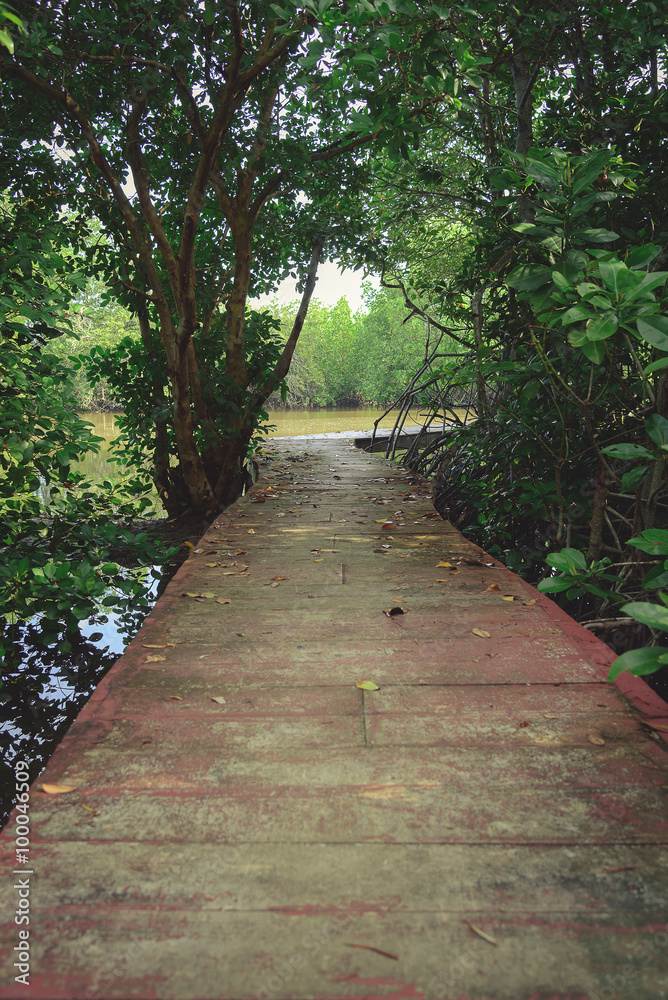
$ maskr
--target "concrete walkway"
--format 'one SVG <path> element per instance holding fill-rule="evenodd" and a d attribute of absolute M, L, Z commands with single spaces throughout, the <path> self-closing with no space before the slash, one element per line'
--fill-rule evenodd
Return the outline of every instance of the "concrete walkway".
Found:
<path fill-rule="evenodd" d="M 128 650 L 102 682 L 30 793 L 30 863 L 16 876 L 15 817 L 2 835 L 5 912 L 0 997 L 304 1000 L 655 1000 L 668 997 L 668 778 L 666 706 L 639 680 L 622 682 L 644 717 L 605 681 L 610 650 L 434 515 L 426 487 L 406 472 L 339 439 L 275 444 L 262 477 L 250 494 L 220 517 L 176 576 Z M 15 982 L 20 926 L 14 922 L 22 883 L 29 885 L 29 986 Z M 46 794 L 42 784 L 72 786 L 74 791 Z"/>

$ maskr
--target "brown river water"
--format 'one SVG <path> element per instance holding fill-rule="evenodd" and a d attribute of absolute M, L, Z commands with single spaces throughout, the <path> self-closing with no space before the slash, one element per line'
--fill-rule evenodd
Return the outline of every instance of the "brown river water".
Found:
<path fill-rule="evenodd" d="M 375 422 L 385 410 L 374 407 L 361 407 L 354 409 L 325 408 L 321 409 L 272 411 L 269 417 L 274 426 L 269 432 L 269 437 L 288 437 L 349 431 L 371 430 Z M 95 434 L 104 439 L 99 455 L 89 455 L 79 467 L 89 478 L 96 480 L 115 475 L 115 465 L 108 463 L 109 443 L 115 436 L 115 413 L 82 412 L 81 417 L 95 426 Z M 396 411 L 392 411 L 378 426 L 390 430 L 396 419 Z M 406 426 L 422 423 L 416 410 L 406 421 Z"/>

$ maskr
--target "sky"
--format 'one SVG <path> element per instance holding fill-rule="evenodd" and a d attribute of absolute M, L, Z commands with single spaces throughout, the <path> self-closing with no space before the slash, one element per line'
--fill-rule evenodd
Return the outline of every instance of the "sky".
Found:
<path fill-rule="evenodd" d="M 361 287 L 362 281 L 369 280 L 374 286 L 378 287 L 378 279 L 373 277 L 365 279 L 363 271 L 356 271 L 344 270 L 343 275 L 335 261 L 325 261 L 318 268 L 318 278 L 313 297 L 328 306 L 333 306 L 343 297 L 347 299 L 353 313 L 362 307 Z M 296 282 L 292 279 L 286 279 L 279 287 L 277 293 L 263 296 L 253 302 L 262 305 L 268 305 L 275 300 L 281 305 L 301 299 L 301 294 L 295 290 Z"/>

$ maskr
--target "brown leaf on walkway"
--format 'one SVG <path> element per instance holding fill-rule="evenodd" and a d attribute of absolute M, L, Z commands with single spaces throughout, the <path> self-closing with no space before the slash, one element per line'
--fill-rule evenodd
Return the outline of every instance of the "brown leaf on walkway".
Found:
<path fill-rule="evenodd" d="M 182 697 L 180 696 L 170 696 L 170 699 L 173 700 L 182 700 Z"/>
<path fill-rule="evenodd" d="M 593 732 L 588 734 L 587 738 L 589 742 L 595 745 L 600 746 L 605 745 L 605 739 L 595 732 Z"/>
<path fill-rule="evenodd" d="M 522 603 L 526 606 L 529 606 L 534 605 L 538 602 L 536 599 L 531 599 L 524 602 Z"/>
<path fill-rule="evenodd" d="M 524 720 L 526 721 L 522 721 L 517 724 L 517 728 L 520 729 L 526 728 L 531 725 L 531 724 L 530 720 Z"/>
<path fill-rule="evenodd" d="M 219 566 L 222 564 L 219 562 L 207 562 L 203 565 L 208 568 L 214 568 Z"/>
<path fill-rule="evenodd" d="M 395 616 L 403 615 L 407 613 L 407 609 L 403 607 L 399 606 L 395 606 L 387 609 L 384 609 L 383 613 L 388 617 L 397 617 Z"/>
<path fill-rule="evenodd" d="M 357 679 L 356 682 L 356 687 L 363 690 L 374 691 L 379 690 L 379 686 L 375 682 L 368 680 L 361 680 Z"/>
<path fill-rule="evenodd" d="M 166 643 L 158 644 L 146 643 L 141 644 L 146 648 L 161 649 L 161 648 L 172 647 L 176 644 L 172 643 Z"/>
<path fill-rule="evenodd" d="M 492 945 L 499 947 L 499 942 L 495 939 L 487 934 L 475 925 L 466 919 L 465 922 L 474 933 Z"/>
<path fill-rule="evenodd" d="M 491 633 L 481 628 L 473 628 L 472 633 L 480 637 L 484 637 L 486 638 L 491 637 Z"/>
<path fill-rule="evenodd" d="M 393 522 L 388 522 L 381 525 L 381 530 L 394 530 L 396 526 Z"/>
<path fill-rule="evenodd" d="M 214 696 L 209 700 L 211 700 L 218 704 L 226 704 L 226 699 L 222 696 Z"/>
<path fill-rule="evenodd" d="M 251 528 L 247 529 L 246 528 L 246 533 L 253 534 L 255 533 L 255 530 Z"/>
<path fill-rule="evenodd" d="M 280 586 L 280 583 L 277 581 L 273 582 L 271 582 L 270 585 L 271 588 L 276 588 Z"/>
<path fill-rule="evenodd" d="M 399 956 L 374 946 L 358 943 L 346 943 L 346 946 L 369 950 L 373 951 L 381 955 L 397 961 Z"/>
<path fill-rule="evenodd" d="M 162 655 L 149 655 L 146 659 L 146 663 L 165 661 L 166 657 Z"/>
<path fill-rule="evenodd" d="M 510 595 L 506 595 L 501 597 L 502 600 L 512 602 L 516 600 L 515 596 Z"/>
<path fill-rule="evenodd" d="M 217 603 L 223 605 L 231 604 L 231 599 L 226 598 L 222 597 L 218 597 L 215 601 Z"/>
<path fill-rule="evenodd" d="M 271 578 L 274 581 L 279 581 L 277 582 L 289 580 L 290 578 L 278 575 Z"/>
<path fill-rule="evenodd" d="M 485 588 L 486 592 L 489 591 L 497 592 L 501 589 L 497 583 L 494 583 Z"/>
<path fill-rule="evenodd" d="M 544 714 L 544 718 L 549 719 L 553 719 L 558 718 L 558 716 L 553 714 Z"/>
<path fill-rule="evenodd" d="M 55 784 L 42 784 L 38 786 L 41 790 L 50 795 L 65 794 L 76 790 L 75 786 Z"/>

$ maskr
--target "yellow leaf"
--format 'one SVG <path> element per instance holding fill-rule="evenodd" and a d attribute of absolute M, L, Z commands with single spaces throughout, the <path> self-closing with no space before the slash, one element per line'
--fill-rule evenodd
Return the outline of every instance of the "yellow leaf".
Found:
<path fill-rule="evenodd" d="M 194 544 L 189 541 L 185 540 L 182 545 L 189 547 L 191 551 L 194 550 Z"/>
<path fill-rule="evenodd" d="M 251 528 L 250 529 L 246 529 L 246 533 L 253 534 L 255 533 L 255 530 Z"/>
<path fill-rule="evenodd" d="M 502 596 L 501 600 L 513 602 L 516 598 L 513 596 L 508 595 L 506 596 Z"/>
<path fill-rule="evenodd" d="M 493 583 L 486 588 L 486 591 L 493 591 L 495 592 L 500 590 L 499 586 L 497 583 Z"/>
<path fill-rule="evenodd" d="M 463 921 L 467 924 L 474 933 L 489 943 L 495 946 L 499 947 L 499 942 L 492 937 L 488 935 L 474 924 L 467 920 Z"/>
<path fill-rule="evenodd" d="M 587 738 L 589 742 L 595 745 L 601 746 L 605 745 L 605 741 L 597 732 L 593 732 L 588 734 Z"/>
<path fill-rule="evenodd" d="M 222 696 L 214 696 L 216 697 L 211 697 L 211 700 L 219 704 L 226 704 L 226 699 Z"/>
<path fill-rule="evenodd" d="M 324 558 L 322 556 L 321 558 L 315 559 L 314 562 L 319 562 L 324 561 Z"/>
<path fill-rule="evenodd" d="M 483 637 L 491 637 L 491 634 L 487 631 L 483 629 L 479 628 L 473 628 L 472 633 L 478 636 Z"/>
<path fill-rule="evenodd" d="M 226 598 L 222 597 L 218 597 L 217 599 L 216 597 L 216 603 L 223 605 L 231 604 L 231 599 Z"/>
<path fill-rule="evenodd" d="M 558 716 L 553 714 L 544 714 L 544 718 L 549 719 L 553 719 L 558 718 Z"/>
<path fill-rule="evenodd" d="M 453 564 L 447 561 L 442 561 L 437 564 L 437 568 L 453 568 Z"/>
<path fill-rule="evenodd" d="M 537 603 L 537 599 L 531 599 L 524 602 L 523 602 L 525 606 L 534 605 Z"/>
<path fill-rule="evenodd" d="M 149 655 L 145 662 L 154 662 L 165 661 L 167 657 L 160 655 Z"/>
<path fill-rule="evenodd" d="M 356 682 L 356 687 L 363 690 L 374 691 L 379 690 L 379 686 L 372 681 L 368 680 L 361 680 L 357 679 Z"/>
<path fill-rule="evenodd" d="M 175 700 L 182 700 L 182 697 L 180 696 L 170 696 L 170 699 Z"/>
<path fill-rule="evenodd" d="M 214 568 L 220 565 L 220 562 L 208 562 L 204 564 L 204 565 L 209 568 Z"/>
<path fill-rule="evenodd" d="M 39 786 L 41 790 L 50 795 L 63 794 L 71 792 L 75 790 L 75 786 L 52 784 L 43 784 Z"/>
<path fill-rule="evenodd" d="M 204 592 L 199 595 L 199 596 L 208 600 L 212 600 L 215 598 L 215 594 L 211 592 Z"/>
<path fill-rule="evenodd" d="M 176 644 L 170 643 L 156 644 L 146 643 L 141 644 L 146 648 L 160 649 L 168 647 L 172 647 Z"/>

